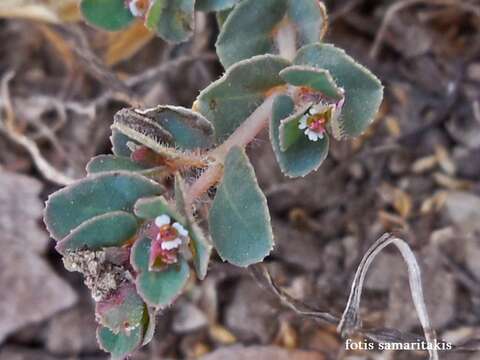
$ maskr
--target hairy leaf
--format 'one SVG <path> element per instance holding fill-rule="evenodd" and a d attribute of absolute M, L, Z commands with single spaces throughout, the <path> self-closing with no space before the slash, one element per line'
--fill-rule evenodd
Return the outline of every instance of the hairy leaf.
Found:
<path fill-rule="evenodd" d="M 150 29 L 154 31 L 165 40 L 176 43 L 186 41 L 192 34 L 194 23 L 194 0 L 156 0 L 151 7 L 147 15 L 146 22 L 146 26 Z"/>
<path fill-rule="evenodd" d="M 145 318 L 146 307 L 143 301 L 137 293 L 134 285 L 130 283 L 126 283 L 107 298 L 98 302 L 96 305 L 96 317 L 100 324 L 117 333 L 121 331 L 128 331 L 142 325 Z"/>
<path fill-rule="evenodd" d="M 283 69 L 289 65 L 288 61 L 277 56 L 269 55 L 262 55 L 237 63 L 228 70 L 222 78 L 213 83 L 201 92 L 197 100 L 195 107 L 208 119 L 212 122 L 215 128 L 216 141 L 220 143 L 236 130 L 242 123 L 257 107 L 261 105 L 272 89 L 285 84 L 278 74 Z"/>
<path fill-rule="evenodd" d="M 124 332 L 115 333 L 106 327 L 99 326 L 97 330 L 97 340 L 102 350 L 111 353 L 111 360 L 123 360 L 138 348 L 142 343 L 144 329 L 140 325 L 128 333 Z"/>
<path fill-rule="evenodd" d="M 135 143 L 134 140 L 125 135 L 117 129 L 112 126 L 112 135 L 110 136 L 110 140 L 112 144 L 112 151 L 114 155 L 122 157 L 130 157 L 132 152 L 130 148 L 126 145 L 130 142 Z"/>
<path fill-rule="evenodd" d="M 343 90 L 337 86 L 328 70 L 315 68 L 307 66 L 302 66 L 294 65 L 285 69 L 280 72 L 280 76 L 288 83 L 295 86 L 305 86 L 320 92 L 329 98 L 338 99 L 342 98 L 343 94 Z"/>
<path fill-rule="evenodd" d="M 162 309 L 170 305 L 182 291 L 188 280 L 190 273 L 188 264 L 182 257 L 177 264 L 169 265 L 164 271 L 149 271 L 149 257 L 151 246 L 151 240 L 144 238 L 135 243 L 132 249 L 131 262 L 135 269 L 138 273 L 136 281 L 137 291 L 145 302 L 149 305 L 158 309 Z"/>
<path fill-rule="evenodd" d="M 147 169 L 143 165 L 133 161 L 130 158 L 112 155 L 100 155 L 91 159 L 87 164 L 86 169 L 88 174 L 92 174 L 111 171 L 121 171 L 121 170 L 134 172 L 141 171 Z"/>
<path fill-rule="evenodd" d="M 200 114 L 185 108 L 173 106 L 159 106 L 154 108 L 145 110 L 135 110 L 135 112 L 150 119 L 167 131 L 172 135 L 176 146 L 187 150 L 189 149 L 206 148 L 211 146 L 213 142 L 212 136 L 214 131 L 211 123 Z"/>
<path fill-rule="evenodd" d="M 155 197 L 139 199 L 136 203 L 134 207 L 134 211 L 136 216 L 143 219 L 154 219 L 159 216 L 164 214 L 169 216 L 177 221 L 183 225 L 185 225 L 186 221 L 182 215 L 177 212 L 174 208 L 163 196 L 158 196 L 160 197 Z"/>
<path fill-rule="evenodd" d="M 218 56 L 226 69 L 237 62 L 258 55 L 267 53 L 278 54 L 278 50 L 282 45 L 277 41 L 287 39 L 283 34 L 277 35 L 282 27 L 292 29 L 288 34 L 292 36 L 293 46 L 302 46 L 307 44 L 319 42 L 325 33 L 327 21 L 325 8 L 322 3 L 317 0 L 245 0 L 240 3 L 235 8 L 222 28 L 216 44 Z"/>
<path fill-rule="evenodd" d="M 90 176 L 52 194 L 46 204 L 45 217 L 45 222 L 50 233 L 55 240 L 60 240 L 85 221 L 97 216 L 114 211 L 122 211 L 131 212 L 138 198 L 161 194 L 163 190 L 162 186 L 142 176 L 133 173 L 118 171 L 120 172 L 111 172 Z"/>
<path fill-rule="evenodd" d="M 290 177 L 297 177 L 304 176 L 317 169 L 325 159 L 328 153 L 329 141 L 327 136 L 316 142 L 310 141 L 298 128 L 298 120 L 301 115 L 295 114 L 291 115 L 294 110 L 294 104 L 291 98 L 287 96 L 278 96 L 274 103 L 270 127 L 270 137 L 276 158 L 283 173 Z M 282 151 L 280 144 L 280 126 L 288 126 L 293 124 L 292 132 L 295 138 L 286 150 Z"/>
<path fill-rule="evenodd" d="M 127 27 L 133 22 L 134 17 L 126 5 L 124 0 L 82 0 L 81 5 L 81 10 L 84 17 L 87 22 L 102 29 L 110 31 L 117 31 Z"/>
<path fill-rule="evenodd" d="M 329 44 L 315 44 L 306 46 L 300 50 L 294 62 L 296 65 L 306 65 L 329 71 L 338 86 L 344 89 L 345 93 L 345 101 L 341 115 L 337 121 L 339 124 L 332 124 L 333 127 L 339 129 L 332 134 L 337 138 L 341 138 L 345 135 L 350 136 L 358 136 L 366 129 L 373 120 L 379 109 L 383 96 L 383 87 L 381 83 L 372 73 L 349 56 L 341 49 Z"/>
<path fill-rule="evenodd" d="M 266 199 L 258 185 L 253 168 L 243 150 L 234 146 L 227 156 L 225 163 L 225 171 L 223 180 L 217 190 L 209 215 L 209 225 L 214 245 L 221 258 L 235 265 L 244 267 L 261 261 L 268 255 L 273 248 L 273 237 Z"/>
<path fill-rule="evenodd" d="M 120 247 L 129 241 L 136 233 L 138 226 L 137 219 L 129 213 L 121 211 L 114 211 L 94 217 L 84 222 L 73 230 L 69 235 L 57 244 L 56 248 L 61 254 L 68 250 L 77 250 L 85 248 L 91 250 L 95 250 L 107 247 Z"/>

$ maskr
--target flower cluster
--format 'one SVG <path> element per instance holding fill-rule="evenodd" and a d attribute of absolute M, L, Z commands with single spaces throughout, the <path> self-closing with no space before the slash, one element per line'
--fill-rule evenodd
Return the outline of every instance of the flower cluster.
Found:
<path fill-rule="evenodd" d="M 150 270 L 159 270 L 168 265 L 178 263 L 178 254 L 182 245 L 188 243 L 189 233 L 180 223 L 174 221 L 171 225 L 172 220 L 169 215 L 165 215 L 158 216 L 150 226 L 148 230 L 148 235 L 152 240 L 151 250 L 149 262 L 149 266 Z"/>
<path fill-rule="evenodd" d="M 315 142 L 324 138 L 327 127 L 328 124 L 338 119 L 344 102 L 343 99 L 334 104 L 326 104 L 322 102 L 312 105 L 300 119 L 298 126 L 299 129 L 304 131 L 309 140 Z"/>

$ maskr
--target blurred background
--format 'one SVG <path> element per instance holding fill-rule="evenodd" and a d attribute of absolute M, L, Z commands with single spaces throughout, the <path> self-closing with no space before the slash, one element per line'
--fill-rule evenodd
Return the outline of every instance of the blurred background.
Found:
<path fill-rule="evenodd" d="M 399 230 L 415 251 L 422 266 L 425 296 L 433 325 L 440 337 L 458 344 L 480 337 L 480 104 L 480 2 L 476 0 L 327 0 L 331 23 L 326 40 L 339 45 L 378 75 L 386 87 L 386 96 L 378 117 L 365 136 L 354 141 L 335 142 L 330 156 L 317 173 L 294 181 L 281 176 L 265 134 L 250 146 L 256 173 L 269 202 L 277 245 L 267 264 L 274 279 L 294 297 L 311 306 L 338 315 L 343 311 L 354 272 L 366 249 L 385 231 Z M 84 166 L 93 155 L 110 152 L 109 130 L 114 112 L 123 107 L 136 105 L 178 104 L 189 107 L 201 89 L 220 76 L 223 71 L 215 57 L 213 44 L 218 33 L 215 17 L 198 12 L 196 34 L 189 42 L 178 46 L 169 45 L 137 26 L 113 35 L 87 27 L 80 21 L 76 0 L 1 0 L 0 7 L 0 360 L 107 359 L 96 345 L 93 303 L 79 275 L 65 271 L 41 220 L 45 198 L 69 180 L 85 176 Z M 330 360 L 427 359 L 426 353 L 347 351 L 334 327 L 300 317 L 281 304 L 275 296 L 260 287 L 247 271 L 221 263 L 216 257 L 204 282 L 191 281 L 184 295 L 169 310 L 161 314 L 155 340 L 132 359 Z M 410 296 L 406 268 L 395 248 L 380 254 L 370 270 L 362 303 L 363 322 L 369 326 L 390 328 L 422 334 Z M 441 353 L 441 359 L 480 360 L 480 352 Z"/>

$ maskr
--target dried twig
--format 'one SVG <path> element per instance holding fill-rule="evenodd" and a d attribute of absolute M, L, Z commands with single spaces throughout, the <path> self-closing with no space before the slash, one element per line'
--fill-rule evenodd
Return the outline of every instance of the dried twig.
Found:
<path fill-rule="evenodd" d="M 425 338 L 429 344 L 436 342 L 436 337 L 435 333 L 432 329 L 424 298 L 421 277 L 421 271 L 413 252 L 405 241 L 389 234 L 385 234 L 372 245 L 363 258 L 359 266 L 355 275 L 347 305 L 337 329 L 344 336 L 353 333 L 361 324 L 359 316 L 361 298 L 366 274 L 375 257 L 386 247 L 391 244 L 397 246 L 403 257 L 408 267 L 409 282 L 413 301 L 421 324 L 425 334 Z M 429 350 L 429 355 L 431 360 L 438 360 L 438 353 L 435 349 Z"/>
<path fill-rule="evenodd" d="M 3 104 L 6 115 L 6 119 L 0 119 L 0 131 L 17 144 L 21 146 L 30 154 L 35 165 L 42 175 L 51 182 L 61 185 L 67 185 L 73 182 L 74 180 L 61 173 L 52 166 L 42 155 L 36 143 L 18 131 L 15 127 L 15 114 L 9 90 L 9 83 L 14 77 L 14 72 L 9 72 L 2 78 L 1 89 Z"/>
<path fill-rule="evenodd" d="M 402 0 L 396 2 L 389 7 L 386 12 L 379 30 L 376 35 L 374 42 L 370 51 L 370 55 L 372 58 L 376 58 L 380 49 L 382 43 L 389 25 L 397 13 L 409 7 L 420 4 L 447 6 L 454 6 L 471 13 L 480 18 L 480 7 L 466 1 L 450 0 Z"/>
<path fill-rule="evenodd" d="M 313 309 L 300 301 L 293 298 L 274 282 L 265 265 L 262 264 L 250 267 L 251 274 L 261 285 L 274 293 L 284 305 L 299 315 L 337 326 L 338 331 L 343 335 L 358 334 L 377 343 L 410 343 L 421 342 L 443 344 L 436 340 L 435 332 L 431 328 L 429 319 L 424 300 L 419 266 L 412 251 L 407 243 L 403 240 L 390 234 L 385 234 L 373 244 L 364 257 L 356 273 L 347 305 L 342 317 Z M 420 320 L 425 333 L 425 337 L 411 333 L 401 332 L 395 329 L 383 328 L 371 329 L 363 328 L 359 319 L 359 308 L 365 274 L 374 257 L 390 244 L 394 244 L 398 247 L 408 266 L 410 285 L 415 306 Z M 480 347 L 480 340 L 472 340 L 467 343 L 453 346 L 451 351 L 478 351 Z M 429 350 L 429 359 L 438 360 L 438 354 L 436 350 Z"/>

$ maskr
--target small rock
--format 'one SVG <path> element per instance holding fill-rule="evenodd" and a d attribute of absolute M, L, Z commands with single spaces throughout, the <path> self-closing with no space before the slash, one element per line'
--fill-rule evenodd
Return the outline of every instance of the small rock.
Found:
<path fill-rule="evenodd" d="M 0 288 L 4 290 L 0 292 L 0 343 L 10 334 L 29 324 L 41 322 L 54 314 L 71 306 L 76 302 L 77 296 L 67 283 L 58 277 L 40 256 L 48 242 L 48 237 L 39 227 L 37 223 L 42 217 L 43 206 L 38 197 L 42 187 L 40 181 L 21 175 L 10 173 L 1 173 L 0 178 L 0 214 L 0 231 L 2 238 L 2 250 L 0 254 Z"/>
<path fill-rule="evenodd" d="M 7 346 L 0 351 L 0 360 L 55 360 L 56 358 L 40 350 L 34 350 L 17 346 Z"/>
<path fill-rule="evenodd" d="M 277 300 L 273 300 L 271 295 L 261 288 L 252 280 L 248 279 L 243 281 L 237 286 L 233 300 L 229 305 L 226 310 L 225 318 L 227 327 L 242 340 L 249 341 L 259 339 L 264 343 L 268 342 L 276 329 L 277 325 L 276 319 L 278 316 L 278 310 L 273 306 Z"/>
<path fill-rule="evenodd" d="M 190 303 L 177 304 L 178 311 L 176 311 L 173 322 L 173 330 L 177 333 L 183 334 L 185 333 L 189 333 L 202 328 L 209 324 L 205 315 L 199 308 L 194 305 Z"/>
<path fill-rule="evenodd" d="M 98 348 L 96 337 L 96 325 L 94 317 L 94 309 L 89 306 L 81 305 L 55 316 L 50 322 L 47 329 L 46 341 L 48 350 L 55 354 L 66 354 L 73 355 L 82 352 L 95 352 Z"/>
<path fill-rule="evenodd" d="M 30 177 L 13 173 L 3 172 L 0 176 L 0 215 L 0 231 L 3 241 L 21 246 L 31 251 L 41 252 L 45 250 L 49 240 L 47 234 L 38 226 L 38 222 L 42 217 L 43 205 L 39 197 L 40 192 L 43 186 L 38 180 Z"/>
<path fill-rule="evenodd" d="M 42 321 L 56 313 L 72 306 L 77 300 L 77 296 L 70 286 L 61 279 L 54 273 L 43 259 L 25 249 L 20 249 L 14 246 L 5 246 L 0 253 L 0 287 L 5 290 L 0 292 L 0 343 L 8 335 L 28 324 Z"/>
<path fill-rule="evenodd" d="M 325 356 L 320 353 L 311 351 L 293 350 L 290 351 L 276 346 L 253 346 L 249 347 L 241 346 L 231 346 L 233 347 L 222 348 L 200 358 L 200 360 L 222 360 L 226 359 L 231 360 L 249 360 L 253 359 L 258 360 L 273 360 L 271 359 L 280 360 L 326 360 Z"/>
<path fill-rule="evenodd" d="M 430 318 L 431 324 L 434 329 L 441 329 L 452 321 L 455 318 L 456 284 L 454 276 L 446 269 L 442 265 L 441 256 L 437 247 L 431 245 L 416 256 L 422 270 L 422 282 L 425 301 Z M 392 280 L 392 284 L 389 296 L 389 310 L 386 317 L 387 326 L 393 328 L 403 331 L 410 331 L 414 328 L 420 325 L 412 300 L 406 267 L 405 270 L 397 274 L 396 278 Z"/>
<path fill-rule="evenodd" d="M 273 219 L 273 229 L 276 241 L 275 254 L 287 262 L 298 266 L 306 270 L 312 271 L 321 268 L 321 263 L 320 259 L 321 253 L 321 249 L 318 245 L 318 241 L 315 235 L 307 231 L 301 231 L 293 227 L 284 221 Z"/>
<path fill-rule="evenodd" d="M 392 280 L 395 279 L 396 275 L 407 270 L 406 266 L 403 261 L 400 254 L 381 253 L 376 257 L 369 270 L 365 284 L 365 288 L 373 290 L 388 290 L 392 285 Z"/>
<path fill-rule="evenodd" d="M 480 229 L 480 197 L 477 196 L 470 193 L 457 191 L 449 193 L 446 199 L 445 207 L 448 217 L 462 230 L 468 234 Z"/>

